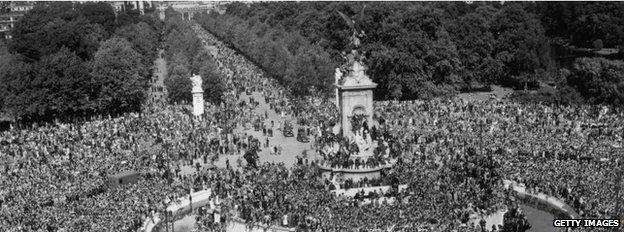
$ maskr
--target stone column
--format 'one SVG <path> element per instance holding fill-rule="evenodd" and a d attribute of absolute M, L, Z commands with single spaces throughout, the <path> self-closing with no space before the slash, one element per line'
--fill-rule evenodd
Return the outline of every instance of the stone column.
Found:
<path fill-rule="evenodd" d="M 194 75 L 191 77 L 192 85 L 193 108 L 193 113 L 196 117 L 200 117 L 204 112 L 204 102 L 202 84 L 202 80 L 201 76 L 198 75 Z"/>

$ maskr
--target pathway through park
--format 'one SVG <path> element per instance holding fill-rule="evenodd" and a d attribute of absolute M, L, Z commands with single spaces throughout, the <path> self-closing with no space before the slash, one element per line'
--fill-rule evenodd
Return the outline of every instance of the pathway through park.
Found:
<path fill-rule="evenodd" d="M 296 157 L 306 151 L 310 160 L 316 159 L 316 153 L 313 148 L 314 141 L 312 137 L 310 143 L 301 143 L 296 140 L 296 134 L 298 127 L 295 119 L 290 114 L 283 117 L 270 109 L 269 105 L 265 103 L 261 92 L 253 92 L 249 95 L 242 91 L 239 96 L 239 101 L 249 102 L 250 97 L 260 104 L 254 109 L 256 114 L 262 114 L 267 113 L 268 117 L 264 122 L 266 126 L 271 126 L 271 120 L 274 124 L 273 131 L 273 137 L 268 137 L 270 147 L 264 147 L 265 140 L 267 137 L 263 135 L 262 131 L 255 131 L 251 125 L 243 126 L 235 129 L 235 132 L 243 134 L 251 135 L 259 139 L 262 144 L 261 150 L 258 154 L 260 163 L 266 162 L 273 163 L 284 163 L 287 167 L 291 167 L 297 161 Z M 535 227 L 530 231 L 539 232 L 548 230 L 552 228 L 546 225 L 552 219 L 552 215 L 542 211 L 523 205 L 523 210 L 526 210 L 527 216 L 530 222 Z M 491 95 L 495 95 L 500 98 L 509 94 L 509 90 L 495 86 L 495 90 L 489 93 L 480 93 L 464 94 L 460 97 L 464 98 L 469 101 L 483 101 L 489 99 Z M 234 168 L 239 168 L 237 162 L 239 158 L 244 166 L 245 161 L 242 155 L 228 155 L 224 156 L 219 156 L 217 161 L 213 163 L 218 167 L 226 167 L 226 160 Z M 174 222 L 175 231 L 191 231 L 194 225 L 195 221 L 191 214 L 178 221 Z M 278 129 L 278 125 L 283 125 L 285 121 L 290 121 L 293 126 L 294 137 L 285 137 L 282 131 Z M 160 59 L 156 61 L 159 70 L 164 70 L 164 73 L 159 73 L 159 83 L 162 87 L 162 81 L 166 72 L 166 67 L 164 60 Z M 487 216 L 488 226 L 498 221 L 502 221 L 502 214 Z M 195 172 L 195 167 L 190 165 L 186 165 L 181 168 L 181 174 L 191 174 Z M 271 155 L 271 148 L 275 145 L 282 146 L 282 151 L 280 155 Z M 204 164 L 201 159 L 197 159 L 193 162 L 201 164 L 202 168 L 213 165 L 214 164 Z M 214 46 L 206 45 L 205 49 L 210 50 L 216 49 Z M 199 39 L 204 39 L 201 34 Z"/>
<path fill-rule="evenodd" d="M 292 167 L 297 161 L 296 157 L 307 149 L 308 159 L 313 160 L 315 157 L 315 153 L 312 147 L 315 141 L 310 135 L 311 141 L 307 143 L 298 142 L 296 139 L 297 130 L 299 126 L 296 123 L 296 119 L 289 115 L 283 117 L 270 109 L 270 106 L 265 102 L 261 92 L 255 91 L 248 95 L 244 92 L 240 93 L 240 97 L 239 101 L 249 102 L 250 97 L 260 104 L 253 110 L 257 114 L 263 114 L 267 113 L 267 119 L 263 122 L 270 128 L 272 120 L 274 125 L 273 130 L 273 137 L 264 136 L 262 131 L 255 131 L 252 126 L 235 128 L 235 132 L 243 134 L 251 135 L 260 140 L 262 144 L 261 149 L 258 154 L 260 163 L 266 162 L 273 163 L 283 163 L 288 167 Z M 219 167 L 226 167 L 226 160 L 234 168 L 238 168 L 237 160 L 241 159 L 243 166 L 245 162 L 242 155 L 220 155 L 218 160 L 213 164 Z M 173 223 L 175 231 L 190 231 L 193 227 L 195 221 L 192 214 Z M 159 58 L 156 62 L 157 72 L 159 79 L 157 83 L 162 86 L 162 82 L 166 73 L 166 68 L 165 61 Z M 278 125 L 284 125 L 285 121 L 290 121 L 293 126 L 293 137 L 288 137 L 284 136 L 282 131 L 278 129 Z M 181 167 L 181 175 L 193 174 L 196 170 L 195 165 L 185 165 Z M 271 148 L 275 145 L 281 146 L 282 150 L 281 155 L 275 155 L 271 154 Z M 209 163 L 205 164 L 202 159 L 195 159 L 192 164 L 199 163 L 203 168 L 213 165 Z M 265 139 L 269 138 L 269 147 L 264 147 Z M 214 49 L 214 47 L 208 45 L 204 48 L 208 50 Z M 199 35 L 201 39 L 206 39 Z"/>
<path fill-rule="evenodd" d="M 161 92 L 154 91 L 150 91 L 150 97 L 162 98 L 166 97 L 166 88 L 164 88 L 164 80 L 166 77 L 167 73 L 167 69 L 166 62 L 164 58 L 164 51 L 163 49 L 159 49 L 158 56 L 156 60 L 154 61 L 154 65 L 155 69 L 154 70 L 152 88 L 162 87 L 163 91 Z"/>
<path fill-rule="evenodd" d="M 250 96 L 243 92 L 239 94 L 239 101 L 249 102 L 250 97 L 260 104 L 253 110 L 257 114 L 263 114 L 267 113 L 268 117 L 264 122 L 269 128 L 271 125 L 271 121 L 273 121 L 273 137 L 264 136 L 262 131 L 254 131 L 253 126 L 249 125 L 234 129 L 236 133 L 251 135 L 259 140 L 262 144 L 261 149 L 258 153 L 260 163 L 266 162 L 273 163 L 284 163 L 287 167 L 291 167 L 297 161 L 296 157 L 306 151 L 310 160 L 315 159 L 315 153 L 312 147 L 314 143 L 312 136 L 310 136 L 311 141 L 307 143 L 301 143 L 296 140 L 296 135 L 298 127 L 296 119 L 289 115 L 283 117 L 270 109 L 270 105 L 265 102 L 261 92 L 253 91 Z M 228 155 L 222 156 L 220 155 L 218 160 L 213 164 L 218 167 L 225 167 L 227 162 L 234 168 L 239 168 L 237 162 L 240 159 L 243 165 L 246 164 L 242 155 Z M 290 121 L 293 126 L 293 137 L 285 137 L 280 129 L 278 129 L 278 125 L 284 125 L 285 121 Z M 184 175 L 194 173 L 196 169 L 196 166 L 186 165 L 181 168 L 181 174 Z M 282 151 L 280 155 L 272 155 L 271 150 L 274 145 L 281 146 Z M 196 159 L 193 164 L 198 163 L 204 168 L 212 164 L 204 164 L 202 159 Z M 204 49 L 211 51 L 217 48 L 207 44 Z M 267 137 L 269 140 L 269 147 L 263 147 Z M 203 38 L 202 33 L 198 35 L 200 40 L 204 39 L 209 40 L 208 38 Z M 206 33 L 205 35 L 212 36 Z M 244 61 L 251 63 L 247 60 Z"/>

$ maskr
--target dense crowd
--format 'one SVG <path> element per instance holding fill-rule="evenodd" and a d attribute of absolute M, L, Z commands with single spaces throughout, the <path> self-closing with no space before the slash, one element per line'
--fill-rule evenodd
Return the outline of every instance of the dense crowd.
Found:
<path fill-rule="evenodd" d="M 228 212 L 229 217 L 239 217 L 251 224 L 257 222 L 272 225 L 281 225 L 305 229 L 332 231 L 354 230 L 354 228 L 368 228 L 372 229 L 430 227 L 441 228 L 469 228 L 467 217 L 480 209 L 492 212 L 502 207 L 503 191 L 502 182 L 494 164 L 472 157 L 460 156 L 458 150 L 456 159 L 437 160 L 432 157 L 420 156 L 407 162 L 399 161 L 384 179 L 361 182 L 362 186 L 379 182 L 390 183 L 392 179 L 410 183 L 408 189 L 399 193 L 396 185 L 392 188 L 395 193 L 359 195 L 355 198 L 333 195 L 329 191 L 333 184 L 322 178 L 318 169 L 318 164 L 328 162 L 328 156 L 341 157 L 350 167 L 356 164 L 375 166 L 384 161 L 381 157 L 391 155 L 395 158 L 403 153 L 399 148 L 386 126 L 361 128 L 378 143 L 368 162 L 380 161 L 378 163 L 363 163 L 355 144 L 348 144 L 349 140 L 341 138 L 340 132 L 335 133 L 335 107 L 327 100 L 290 101 L 285 89 L 263 77 L 262 71 L 210 35 L 196 28 L 197 33 L 208 43 L 218 48 L 217 59 L 225 73 L 231 73 L 233 84 L 241 89 L 250 88 L 261 92 L 273 111 L 299 116 L 298 123 L 311 127 L 316 127 L 315 140 L 319 151 L 327 151 L 323 160 L 313 162 L 307 165 L 303 162 L 291 169 L 275 164 L 266 164 L 240 172 L 229 169 L 222 174 L 210 179 L 224 201 L 220 212 Z M 432 185 L 438 189 L 455 190 L 455 194 L 438 198 L 434 205 L 427 194 L 434 194 Z M 211 225 L 215 224 L 213 215 L 208 215 L 199 220 Z M 415 171 L 429 169 L 431 173 L 424 174 Z M 399 206 L 387 207 L 388 201 Z M 333 215 L 334 220 L 329 220 L 328 215 Z M 378 204 L 366 204 L 372 200 Z M 374 201 L 383 197 L 384 201 Z"/>
<path fill-rule="evenodd" d="M 541 192 L 563 199 L 585 217 L 606 217 L 615 215 L 615 201 L 608 201 L 617 197 L 616 188 L 617 165 L 621 158 L 617 154 L 622 145 L 624 119 L 623 112 L 604 106 L 561 106 L 537 104 L 531 105 L 495 100 L 478 104 L 459 101 L 440 101 L 423 102 L 387 102 L 379 103 L 376 108 L 380 118 L 389 123 L 403 138 L 404 149 L 427 155 L 447 156 L 447 147 L 468 146 L 479 148 L 482 152 L 494 154 L 493 158 L 501 163 L 501 173 L 505 179 L 523 183 L 533 192 Z"/>
<path fill-rule="evenodd" d="M 141 222 L 140 219 L 164 204 L 165 197 L 173 198 L 185 192 L 175 193 L 180 185 L 167 183 L 166 161 L 157 159 L 153 154 L 157 154 L 159 148 L 147 149 L 146 143 L 161 146 L 174 143 L 173 139 L 161 144 L 155 141 L 173 135 L 162 127 L 165 121 L 173 122 L 183 116 L 170 113 L 150 114 L 148 119 L 137 115 L 128 115 L 112 119 L 97 119 L 81 124 L 37 126 L 31 129 L 3 132 L 0 136 L 0 149 L 2 164 L 0 182 L 4 188 L 0 196 L 1 211 L 0 218 L 2 231 L 58 230 L 78 228 L 94 231 L 125 230 L 137 229 Z M 108 176 L 129 170 L 143 173 L 141 184 L 111 189 L 107 187 Z M 170 123 L 171 128 L 178 123 Z"/>
<path fill-rule="evenodd" d="M 139 114 L 128 114 L 115 118 L 99 118 L 79 124 L 55 124 L 2 132 L 0 138 L 0 199 L 0 231 L 136 231 L 156 213 L 163 212 L 168 204 L 192 191 L 211 189 L 213 196 L 210 207 L 198 213 L 197 231 L 221 231 L 228 220 L 238 218 L 250 224 L 278 225 L 312 231 L 412 231 L 416 228 L 426 231 L 480 231 L 470 220 L 470 215 L 487 215 L 514 205 L 515 194 L 503 187 L 503 179 L 525 184 L 529 190 L 561 198 L 586 218 L 607 218 L 615 215 L 615 183 L 617 164 L 620 158 L 614 150 L 622 146 L 623 113 L 609 107 L 529 105 L 497 100 L 485 102 L 466 102 L 461 99 L 401 102 L 375 102 L 375 125 L 367 125 L 353 132 L 374 144 L 363 148 L 361 141 L 343 138 L 335 129 L 337 112 L 331 101 L 321 96 L 313 96 L 308 99 L 295 99 L 273 79 L 267 78 L 260 69 L 196 25 L 193 29 L 204 42 L 217 48 L 217 67 L 226 77 L 226 100 L 220 105 L 206 104 L 206 113 L 199 119 L 191 115 L 189 107 L 168 105 L 156 99 Z M 269 146 L 267 137 L 272 133 L 263 133 L 264 138 L 256 138 L 240 130 L 268 119 L 267 113 L 254 112 L 261 99 L 277 114 L 295 116 L 298 124 L 308 128 L 321 159 L 309 161 L 303 157 L 291 168 L 283 164 L 257 163 L 257 150 Z M 357 194 L 354 198 L 331 193 L 336 184 L 321 175 L 321 166 L 352 168 L 378 167 L 390 163 L 379 179 L 347 180 L 337 185 L 342 189 L 386 185 L 391 186 L 387 193 Z M 244 155 L 248 164 L 241 169 L 226 163 L 226 168 L 199 168 L 225 155 Z M 110 188 L 107 184 L 109 175 L 131 170 L 140 173 L 139 182 Z M 246 91 L 259 92 L 263 98 L 245 102 L 238 97 Z M 278 130 L 280 122 L 257 125 L 263 129 Z M 194 172 L 183 173 L 182 168 L 196 167 Z M 371 149 L 370 155 L 362 155 L 362 148 Z M 399 191 L 402 183 L 408 187 Z"/>
<path fill-rule="evenodd" d="M 606 107 L 572 107 L 537 104 L 529 105 L 497 100 L 472 103 L 454 99 L 444 100 L 401 102 L 376 102 L 375 119 L 380 124 L 376 130 L 382 131 L 389 153 L 406 161 L 394 166 L 384 181 L 392 183 L 391 179 L 409 180 L 410 193 L 417 189 L 435 197 L 441 189 L 452 195 L 445 201 L 421 200 L 424 205 L 434 205 L 442 215 L 455 215 L 449 212 L 460 210 L 464 215 L 455 218 L 465 219 L 465 212 L 473 210 L 483 214 L 491 213 L 503 207 L 503 202 L 510 194 L 501 188 L 503 178 L 526 184 L 530 191 L 541 192 L 563 199 L 585 216 L 612 216 L 614 204 L 606 205 L 607 199 L 616 197 L 615 186 L 599 184 L 615 180 L 615 166 L 617 157 L 613 156 L 613 147 L 622 143 L 622 114 Z M 342 138 L 326 132 L 335 124 L 335 108 L 330 101 L 316 100 L 312 97 L 307 101 L 293 101 L 292 108 L 297 109 L 292 112 L 299 117 L 298 123 L 320 127 L 316 139 L 322 155 L 342 148 L 349 154 L 349 144 L 335 146 L 331 143 L 340 143 Z M 348 213 L 340 214 L 340 210 L 318 215 L 351 215 L 337 220 L 321 220 L 312 216 L 310 220 L 337 224 L 354 222 L 349 229 L 361 227 L 372 228 L 382 228 L 363 222 L 374 222 L 372 218 L 352 215 L 362 207 L 349 207 Z M 346 166 L 365 163 L 339 154 L 337 159 L 329 159 L 325 156 L 323 162 L 340 160 L 346 162 Z M 422 220 L 415 220 L 418 216 L 412 215 L 411 222 L 397 223 L 401 225 L 422 225 Z M 342 228 L 320 223 L 317 228 L 335 229 Z M 416 204 L 425 215 L 438 215 L 426 211 L 426 207 Z M 239 56 L 237 66 L 244 66 L 245 60 Z M 368 212 L 378 218 L 382 215 L 393 215 L 387 212 L 376 214 Z M 448 220 L 443 225 L 450 225 L 458 221 Z M 333 203 L 329 206 L 349 204 Z M 230 54 L 229 59 L 238 56 Z M 284 97 L 281 102 L 289 102 Z M 279 221 L 277 217 L 268 217 Z M 381 134 L 374 132 L 372 136 Z M 449 216 L 439 216 L 443 219 Z"/>

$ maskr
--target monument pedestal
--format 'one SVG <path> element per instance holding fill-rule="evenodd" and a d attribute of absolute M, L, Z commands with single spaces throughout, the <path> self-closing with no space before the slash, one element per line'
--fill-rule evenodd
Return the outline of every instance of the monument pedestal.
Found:
<path fill-rule="evenodd" d="M 204 112 L 204 106 L 203 91 L 197 91 L 199 92 L 194 91 L 193 93 L 192 91 L 193 103 L 193 115 L 197 117 L 200 117 Z"/>
<path fill-rule="evenodd" d="M 363 121 L 356 121 L 362 125 L 366 124 L 369 128 L 373 126 L 373 117 L 374 112 L 373 97 L 373 91 L 377 85 L 365 73 L 365 68 L 360 61 L 354 61 L 345 67 L 337 69 L 335 78 L 336 96 L 336 101 L 340 114 L 340 125 L 342 132 L 342 136 L 346 138 L 351 142 L 355 142 L 360 149 L 365 148 L 358 153 L 350 155 L 349 159 L 354 160 L 359 160 L 362 162 L 357 166 L 353 165 L 349 167 L 339 166 L 332 167 L 328 162 L 320 165 L 321 174 L 326 178 L 334 174 L 340 175 L 348 179 L 358 180 L 366 178 L 370 179 L 379 178 L 382 170 L 391 167 L 393 163 L 370 167 L 364 164 L 374 155 L 374 151 L 377 146 L 377 142 L 370 140 L 370 137 L 365 137 L 362 128 L 358 131 L 354 129 L 352 124 L 355 119 Z M 346 75 L 342 76 L 343 72 Z"/>
<path fill-rule="evenodd" d="M 373 110 L 373 90 L 376 86 L 376 83 L 371 85 L 357 86 L 351 86 L 337 85 L 339 95 L 338 106 L 340 110 L 341 126 L 343 136 L 350 138 L 353 136 L 351 121 L 353 116 L 358 114 L 363 115 L 365 120 L 368 125 L 371 125 Z"/>
<path fill-rule="evenodd" d="M 192 99 L 193 107 L 193 115 L 196 117 L 201 119 L 201 115 L 203 115 L 204 111 L 204 102 L 202 84 L 202 78 L 198 75 L 194 75 L 190 78 L 192 82 L 192 92 L 191 90 L 193 101 Z"/>
<path fill-rule="evenodd" d="M 352 71 L 347 73 L 345 77 L 341 78 L 341 81 L 336 84 L 337 92 L 337 97 L 338 107 L 340 111 L 340 120 L 343 137 L 352 138 L 353 135 L 351 121 L 352 117 L 356 115 L 362 115 L 367 125 L 372 125 L 373 107 L 373 89 L 375 89 L 377 85 L 364 73 L 365 68 L 360 63 L 355 62 L 352 67 Z"/>

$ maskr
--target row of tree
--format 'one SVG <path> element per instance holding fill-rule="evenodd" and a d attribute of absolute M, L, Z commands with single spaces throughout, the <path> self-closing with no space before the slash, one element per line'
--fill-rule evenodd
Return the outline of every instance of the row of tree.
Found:
<path fill-rule="evenodd" d="M 190 79 L 191 75 L 198 74 L 203 78 L 202 87 L 204 91 L 204 97 L 207 101 L 219 104 L 222 100 L 223 93 L 225 90 L 225 78 L 221 72 L 219 72 L 216 61 L 204 46 L 202 41 L 198 37 L 189 23 L 183 20 L 182 15 L 170 8 L 165 11 L 165 57 L 169 71 L 164 83 L 168 91 L 168 100 L 172 103 L 189 103 L 192 99 L 191 90 L 192 86 Z"/>
<path fill-rule="evenodd" d="M 620 106 L 624 106 L 624 62 L 620 60 L 608 60 L 604 58 L 578 58 L 570 71 L 564 70 L 563 76 L 569 85 L 579 91 L 582 96 L 590 103 L 597 104 L 610 104 Z"/>
<path fill-rule="evenodd" d="M 48 121 L 56 119 L 67 120 L 82 116 L 101 114 L 110 114 L 114 115 L 129 111 L 138 111 L 144 99 L 151 72 L 152 63 L 155 56 L 162 24 L 152 16 L 136 16 L 137 23 L 127 24 L 127 21 L 116 21 L 115 13 L 109 4 L 88 2 L 83 4 L 67 2 L 39 3 L 17 23 L 9 47 L 10 54 L 0 57 L 0 109 L 21 122 Z"/>
<path fill-rule="evenodd" d="M 610 48 L 621 48 L 624 43 L 624 3 L 618 2 L 540 2 L 542 1 L 529 4 L 532 12 L 534 12 L 540 17 L 541 21 L 545 28 L 546 35 L 555 38 L 561 38 L 573 45 L 579 47 L 591 47 L 602 48 L 602 46 Z"/>
<path fill-rule="evenodd" d="M 548 87 L 542 88 L 533 93 L 517 92 L 511 97 L 514 99 L 521 102 L 537 102 L 572 105 L 583 104 L 606 104 L 620 107 L 624 105 L 624 68 L 624 62 L 620 60 L 610 60 L 599 57 L 591 58 L 586 57 L 576 59 L 573 63 L 570 68 L 563 68 L 559 70 L 553 83 L 557 88 Z"/>
<path fill-rule="evenodd" d="M 262 68 L 297 95 L 306 95 L 312 89 L 328 90 L 333 82 L 333 72 L 336 62 L 332 60 L 331 55 L 321 46 L 311 43 L 297 31 L 287 31 L 282 28 L 274 27 L 268 22 L 262 22 L 247 20 L 231 14 L 222 15 L 214 13 L 201 15 L 197 21 L 206 29 L 243 54 Z"/>
<path fill-rule="evenodd" d="M 201 24 L 250 57 L 293 89 L 312 86 L 327 89 L 333 74 L 332 70 L 342 62 L 340 54 L 347 48 L 352 30 L 336 11 L 342 12 L 355 20 L 357 31 L 364 31 L 362 52 L 368 57 L 365 61 L 369 68 L 368 73 L 378 85 L 375 96 L 380 99 L 404 99 L 427 98 L 452 94 L 461 91 L 487 87 L 491 84 L 500 84 L 521 88 L 544 77 L 553 68 L 548 55 L 548 42 L 537 16 L 527 11 L 523 3 L 500 4 L 496 3 L 480 3 L 468 4 L 461 2 L 432 3 L 412 2 L 348 2 L 322 3 L 307 2 L 303 3 L 257 3 L 253 4 L 235 3 L 230 4 L 225 15 L 212 14 L 198 19 Z"/>

